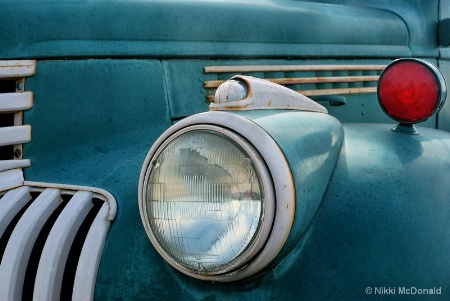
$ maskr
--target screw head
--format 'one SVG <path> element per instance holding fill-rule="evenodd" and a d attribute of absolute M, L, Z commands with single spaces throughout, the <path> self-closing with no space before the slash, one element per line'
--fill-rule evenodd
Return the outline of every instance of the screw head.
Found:
<path fill-rule="evenodd" d="M 16 150 L 15 148 L 14 154 L 15 158 L 20 158 L 22 156 L 22 152 L 21 150 L 17 148 Z"/>

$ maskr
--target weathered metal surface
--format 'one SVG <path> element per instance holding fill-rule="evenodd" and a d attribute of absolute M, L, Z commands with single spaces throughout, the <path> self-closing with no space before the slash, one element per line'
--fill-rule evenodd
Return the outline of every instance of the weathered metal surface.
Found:
<path fill-rule="evenodd" d="M 204 67 L 204 73 L 238 73 L 261 72 L 284 72 L 307 71 L 380 71 L 384 69 L 386 65 L 249 65 L 245 66 L 208 66 Z"/>
<path fill-rule="evenodd" d="M 9 112 L 16 112 L 29 109 L 33 106 L 33 92 L 23 92 L 21 93 L 0 93 L 0 113 Z"/>
<path fill-rule="evenodd" d="M 367 82 L 375 82 L 379 80 L 379 76 L 338 76 L 334 77 L 322 77 L 288 78 L 263 78 L 266 80 L 282 85 L 305 84 L 309 84 L 314 83 L 312 84 L 323 83 L 344 83 Z M 216 80 L 214 81 L 204 81 L 204 88 L 216 88 L 226 80 Z"/>
<path fill-rule="evenodd" d="M 16 159 L 14 160 L 0 160 L 0 172 L 8 170 L 20 168 L 29 167 L 31 164 L 30 160 L 26 159 Z"/>
<path fill-rule="evenodd" d="M 31 76 L 35 74 L 36 62 L 35 60 L 8 60 L 4 61 L 0 61 L 0 78 L 6 79 L 13 78 L 17 78 Z"/>
<path fill-rule="evenodd" d="M 370 59 L 362 60 L 344 60 L 340 59 L 328 60 L 270 59 L 272 60 L 250 59 L 237 60 L 227 59 L 216 60 L 208 59 L 195 60 L 183 59 L 163 60 L 164 73 L 166 77 L 166 81 L 170 110 L 172 117 L 178 119 L 208 110 L 208 106 L 213 100 L 215 88 L 205 88 L 204 84 L 209 82 L 224 81 L 232 77 L 234 73 L 204 73 L 204 66 L 224 66 L 240 64 L 239 66 L 255 66 L 302 65 L 319 66 L 324 64 L 329 65 L 352 65 L 375 66 L 386 66 L 391 60 Z M 333 94 L 337 95 L 344 95 L 348 99 L 344 107 L 332 107 L 326 102 L 319 102 L 334 116 L 343 122 L 389 122 L 389 120 L 381 110 L 377 102 L 375 90 L 371 89 L 369 93 L 357 94 Z M 289 81 L 291 77 L 300 79 L 307 78 L 332 78 L 349 77 L 353 78 L 377 77 L 381 70 L 374 70 L 370 71 L 326 71 L 316 72 L 312 71 L 300 72 L 254 72 L 242 74 L 264 79 L 284 80 Z M 352 88 L 376 88 L 376 82 L 333 82 L 329 83 L 307 83 L 285 86 L 294 90 L 319 90 Z M 337 90 L 331 93 L 340 93 L 347 92 Z M 432 125 L 432 119 L 428 124 Z"/>
<path fill-rule="evenodd" d="M 333 89 L 329 89 L 307 90 L 297 90 L 295 91 L 305 96 L 312 96 L 333 95 L 338 95 L 355 94 L 376 93 L 378 88 L 374 87 L 369 87 L 367 88 L 349 88 Z M 213 103 L 215 100 L 215 95 L 207 95 L 207 101 Z"/>
<path fill-rule="evenodd" d="M 0 128 L 0 146 L 15 144 L 27 143 L 27 142 L 31 141 L 31 127 L 28 125 L 25 125 L 21 126 L 15 126 Z"/>
<path fill-rule="evenodd" d="M 253 65 L 231 66 L 208 66 L 204 67 L 205 74 L 214 73 L 218 75 L 222 73 L 240 74 L 255 73 L 266 73 L 281 72 L 281 78 L 263 78 L 267 80 L 282 85 L 297 85 L 293 90 L 306 96 L 338 95 L 355 94 L 376 93 L 376 89 L 375 85 L 379 78 L 379 75 L 367 75 L 373 73 L 379 74 L 384 69 L 386 65 L 360 65 L 356 64 L 352 65 L 319 65 Z M 203 87 L 212 91 L 226 80 L 206 80 Z M 350 86 L 327 88 L 321 87 L 320 84 L 333 84 L 354 85 L 358 83 L 362 86 Z M 321 76 L 320 72 L 328 72 L 332 75 L 335 72 L 344 72 L 348 76 L 342 76 L 342 74 L 336 76 Z M 206 96 L 207 102 L 215 102 L 215 95 L 207 94 Z M 316 84 L 315 89 L 308 88 L 302 89 L 297 86 L 305 85 L 309 87 Z M 299 77 L 297 72 L 307 72 L 305 77 Z M 309 72 L 314 72 L 317 76 L 311 77 Z M 361 75 L 349 75 L 353 72 L 357 72 Z M 371 83 L 369 87 L 365 86 L 367 83 Z"/>
<path fill-rule="evenodd" d="M 319 112 L 327 115 L 328 111 L 323 106 L 312 100 L 283 86 L 264 80 L 247 76 L 234 76 L 232 79 L 223 84 L 217 89 L 215 97 L 215 102 L 210 104 L 209 111 L 220 110 L 259 110 L 263 109 L 268 110 L 293 110 Z M 241 84 L 236 88 L 237 83 Z M 234 94 L 238 93 L 238 98 Z"/>
<path fill-rule="evenodd" d="M 413 136 L 400 133 L 390 132 L 390 124 L 345 124 L 344 128 L 345 136 L 340 156 L 321 205 L 300 244 L 273 272 L 279 290 L 296 288 L 295 294 L 306 299 L 325 300 L 369 300 L 378 299 L 402 300 L 406 298 L 445 300 L 450 296 L 450 264 L 448 257 L 450 250 L 450 197 L 450 134 L 426 128 L 419 128 L 420 135 Z M 406 295 L 398 292 L 401 287 L 423 289 L 440 288 L 440 294 L 430 295 Z M 395 288 L 395 294 L 381 294 L 383 288 Z M 272 281 L 267 278 L 262 284 L 267 285 Z"/>
<path fill-rule="evenodd" d="M 331 6 L 320 3 L 309 3 L 302 1 L 214 1 L 210 0 L 182 1 L 94 1 L 84 5 L 63 1 L 43 4 L 33 0 L 26 5 L 12 1 L 3 1 L 0 13 L 0 27 L 3 31 L 0 47 L 0 58 L 23 58 L 126 57 L 257 57 L 343 56 L 364 57 L 370 56 L 387 57 L 412 55 L 408 44 L 412 34 L 400 15 L 386 10 L 360 6 Z M 358 47 L 347 47 L 351 43 Z"/>

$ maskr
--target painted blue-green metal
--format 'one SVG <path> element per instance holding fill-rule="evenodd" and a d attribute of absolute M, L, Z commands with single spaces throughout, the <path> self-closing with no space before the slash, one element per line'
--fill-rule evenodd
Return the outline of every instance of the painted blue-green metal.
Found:
<path fill-rule="evenodd" d="M 344 126 L 345 139 L 335 168 L 328 185 L 325 179 L 317 185 L 327 186 L 324 196 L 313 218 L 302 237 L 290 238 L 287 243 L 291 252 L 285 252 L 286 257 L 272 269 L 257 277 L 244 282 L 223 284 L 195 280 L 174 270 L 144 241 L 128 246 L 114 246 L 115 252 L 121 250 L 120 260 L 104 259 L 97 289 L 97 299 L 126 299 L 141 300 L 164 297 L 173 300 L 278 300 L 303 298 L 309 300 L 364 300 L 383 299 L 404 300 L 405 295 L 398 294 L 401 288 L 440 289 L 440 295 L 423 295 L 405 296 L 415 300 L 431 299 L 436 300 L 446 300 L 450 294 L 450 264 L 447 257 L 450 249 L 450 205 L 448 201 L 450 174 L 450 134 L 426 128 L 420 128 L 421 135 L 413 136 L 391 132 L 389 124 L 355 124 Z M 312 145 L 316 144 L 304 136 L 293 134 L 289 136 L 271 127 L 271 117 L 276 118 L 296 113 L 275 112 L 244 112 L 245 117 L 250 118 L 267 129 L 280 144 L 288 160 L 299 156 L 290 145 L 295 138 Z M 382 292 L 394 287 L 397 295 L 375 295 L 375 290 Z M 318 136 L 329 142 L 329 135 L 317 131 Z M 132 257 L 134 248 L 146 255 Z M 316 149 L 318 153 L 326 153 L 328 149 Z M 372 294 L 367 294 L 367 288 L 372 288 Z M 301 178 L 301 170 L 294 177 Z"/>
<path fill-rule="evenodd" d="M 32 141 L 24 146 L 24 157 L 31 159 L 32 167 L 25 169 L 26 180 L 95 186 L 110 191 L 118 201 L 118 215 L 111 229 L 102 258 L 97 282 L 96 300 L 347 300 L 421 299 L 448 300 L 450 295 L 450 202 L 450 137 L 448 133 L 418 127 L 420 135 L 412 136 L 388 131 L 395 124 L 345 124 L 343 139 L 340 124 L 330 117 L 301 119 L 295 112 L 243 112 L 237 113 L 258 123 L 277 141 L 290 164 L 296 184 L 299 209 L 304 209 L 302 219 L 297 213 L 292 232 L 274 267 L 244 282 L 222 284 L 195 280 L 176 271 L 154 250 L 142 226 L 137 203 L 137 184 L 143 160 L 153 142 L 176 119 L 207 110 L 203 81 L 222 78 L 204 72 L 205 65 L 386 63 L 397 57 L 422 57 L 439 65 L 446 77 L 450 76 L 449 47 L 438 47 L 437 33 L 440 11 L 442 20 L 449 17 L 448 1 L 383 1 L 361 0 L 277 1 L 76 1 L 0 0 L 0 59 L 38 59 L 36 74 L 26 80 L 26 89 L 34 92 L 34 107 L 25 113 L 25 123 L 32 125 Z M 388 120 L 377 106 L 375 94 L 346 96 L 346 105 L 337 107 L 327 106 L 331 114 L 346 122 L 384 122 Z M 450 101 L 436 118 L 428 125 L 450 130 Z M 398 295 L 400 288 L 441 288 L 441 295 Z M 322 164 L 305 180 L 301 159 L 319 156 Z M 375 288 L 396 288 L 397 295 L 375 295 Z M 262 77 L 281 77 L 281 74 L 253 74 Z M 372 295 L 366 294 L 366 288 L 372 288 Z"/>
<path fill-rule="evenodd" d="M 327 5 L 293 1 L 221 1 L 207 0 L 185 1 L 164 1 L 160 0 L 134 1 L 121 0 L 111 1 L 45 1 L 31 0 L 18 2 L 1 0 L 0 27 L 2 31 L 0 42 L 0 58 L 15 58 L 106 57 L 224 57 L 312 56 L 355 57 L 396 57 L 413 55 L 408 47 L 409 37 L 408 28 L 401 18 L 390 12 L 371 8 Z"/>
<path fill-rule="evenodd" d="M 198 113 L 206 111 L 209 104 L 205 101 L 207 92 L 204 86 L 204 81 L 225 80 L 230 78 L 235 73 L 204 73 L 204 66 L 251 65 L 337 65 L 341 64 L 358 65 L 386 65 L 394 60 L 381 59 L 335 60 L 331 59 L 283 60 L 277 60 L 269 59 L 265 60 L 247 59 L 232 60 L 228 59 L 213 60 L 209 59 L 178 59 L 176 60 L 163 60 L 162 64 L 166 81 L 170 112 L 173 119 L 180 119 Z M 385 115 L 378 103 L 376 92 L 367 94 L 345 95 L 346 104 L 341 106 L 333 106 L 327 101 L 318 101 L 327 108 L 330 114 L 344 123 L 368 123 L 391 122 L 390 118 Z M 307 71 L 286 73 L 280 72 L 262 72 L 246 73 L 245 75 L 261 78 L 313 77 L 350 76 L 355 75 L 354 72 L 342 72 L 338 74 L 328 71 L 316 73 Z M 322 89 L 367 87 L 371 85 L 376 88 L 376 82 L 371 83 L 332 83 L 320 84 Z M 319 86 L 315 84 L 303 84 L 298 86 L 291 86 L 292 89 L 303 90 L 315 89 Z M 420 125 L 436 128 L 436 117 L 432 116 Z M 377 71 L 365 71 L 363 75 L 377 75 Z M 430 58 L 426 60 L 436 64 L 437 60 Z"/>
<path fill-rule="evenodd" d="M 450 250 L 450 185 L 450 134 L 419 127 L 421 135 L 413 136 L 389 131 L 390 125 L 375 125 L 349 124 L 344 126 L 345 138 L 339 159 L 322 203 L 300 244 L 274 271 L 274 277 L 283 279 L 280 290 L 295 286 L 298 294 L 308 300 L 410 300 L 447 300 L 450 295 L 450 264 L 448 257 Z M 441 295 L 399 295 L 399 287 L 432 288 L 441 288 Z M 396 295 L 375 295 L 375 288 L 396 288 Z M 366 288 L 371 288 L 372 294 L 366 294 Z M 296 275 L 294 280 L 289 275 Z"/>
<path fill-rule="evenodd" d="M 25 113 L 25 123 L 32 125 L 32 142 L 24 146 L 24 153 L 33 163 L 31 168 L 25 170 L 25 179 L 34 181 L 85 185 L 104 188 L 113 194 L 118 203 L 118 212 L 110 232 L 102 258 L 98 283 L 99 287 L 113 287 L 119 284 L 114 282 L 107 283 L 108 273 L 115 274 L 120 273 L 123 277 L 121 287 L 126 288 L 123 293 L 136 296 L 140 290 L 146 290 L 147 282 L 143 283 L 135 280 L 144 277 L 150 268 L 158 271 L 157 265 L 162 265 L 159 257 L 152 258 L 147 255 L 153 251 L 142 225 L 137 204 L 137 186 L 140 170 L 146 154 L 151 145 L 164 130 L 171 125 L 160 61 L 118 60 L 76 60 L 74 61 L 41 61 L 37 63 L 36 76 L 27 79 L 26 88 L 34 92 L 34 107 Z M 139 290 L 133 291 L 133 285 L 142 285 Z M 126 293 L 127 289 L 134 293 Z"/>
<path fill-rule="evenodd" d="M 236 113 L 251 120 L 262 128 L 271 136 L 281 149 L 289 165 L 293 178 L 296 194 L 296 205 L 294 222 L 288 239 L 280 253 L 275 260 L 275 263 L 285 257 L 299 241 L 315 213 L 322 199 L 335 165 L 343 139 L 343 132 L 342 127 L 338 120 L 326 114 L 305 112 L 287 111 L 257 110 L 253 111 L 245 111 Z"/>

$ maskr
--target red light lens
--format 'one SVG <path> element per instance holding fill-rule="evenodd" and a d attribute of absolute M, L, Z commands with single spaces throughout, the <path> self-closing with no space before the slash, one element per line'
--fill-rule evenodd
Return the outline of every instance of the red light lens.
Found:
<path fill-rule="evenodd" d="M 380 77 L 378 85 L 378 96 L 380 104 L 385 113 L 395 120 L 404 123 L 417 123 L 425 120 L 433 114 L 440 105 L 441 95 L 441 85 L 434 73 L 428 66 L 421 62 L 416 60 L 400 60 L 393 63 L 387 67 Z"/>

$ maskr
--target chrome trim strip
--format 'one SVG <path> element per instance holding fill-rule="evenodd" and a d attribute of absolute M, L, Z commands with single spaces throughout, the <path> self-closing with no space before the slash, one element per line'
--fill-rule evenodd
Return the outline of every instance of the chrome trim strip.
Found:
<path fill-rule="evenodd" d="M 6 171 L 8 170 L 22 168 L 31 166 L 31 161 L 28 159 L 22 159 L 20 160 L 0 160 L 0 172 Z"/>
<path fill-rule="evenodd" d="M 0 61 L 0 78 L 17 78 L 30 76 L 35 74 L 36 64 L 36 60 L 7 60 L 3 61 Z"/>
<path fill-rule="evenodd" d="M 204 67 L 204 73 L 223 73 L 246 72 L 288 72 L 311 71 L 364 71 L 368 70 L 375 71 L 380 71 L 384 69 L 387 65 L 244 65 L 240 66 L 208 66 Z"/>
<path fill-rule="evenodd" d="M 30 109 L 33 105 L 33 93 L 29 91 L 28 92 L 12 93 L 0 93 L 0 112 L 16 112 L 25 110 Z"/>
<path fill-rule="evenodd" d="M 24 125 L 20 126 L 12 126 L 8 127 L 0 128 L 0 146 L 26 143 L 30 141 L 31 141 L 31 126 L 27 125 Z"/>

